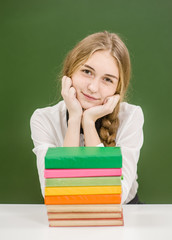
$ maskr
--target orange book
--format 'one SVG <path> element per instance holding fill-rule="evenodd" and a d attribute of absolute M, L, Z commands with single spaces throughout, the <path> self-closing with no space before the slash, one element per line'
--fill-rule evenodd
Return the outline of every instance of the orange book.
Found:
<path fill-rule="evenodd" d="M 94 195 L 67 195 L 49 196 L 45 196 L 45 198 L 44 200 L 46 205 L 51 205 L 58 204 L 62 205 L 75 204 L 120 204 L 121 202 L 121 194 L 98 194 Z"/>

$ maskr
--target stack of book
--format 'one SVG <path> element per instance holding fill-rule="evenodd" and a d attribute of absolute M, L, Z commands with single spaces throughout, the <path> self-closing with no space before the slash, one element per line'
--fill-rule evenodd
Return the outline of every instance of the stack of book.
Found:
<path fill-rule="evenodd" d="M 58 147 L 56 148 L 49 148 L 45 157 L 45 170 L 44 174 L 45 178 L 45 202 L 47 210 L 49 225 L 53 227 L 59 226 L 121 226 L 124 224 L 123 219 L 123 214 L 121 202 L 121 198 L 122 190 L 121 186 L 122 166 L 122 157 L 120 147 Z"/>

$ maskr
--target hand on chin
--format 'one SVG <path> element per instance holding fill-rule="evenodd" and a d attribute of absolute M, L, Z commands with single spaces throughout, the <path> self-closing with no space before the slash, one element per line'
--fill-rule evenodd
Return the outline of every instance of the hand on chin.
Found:
<path fill-rule="evenodd" d="M 113 111 L 117 104 L 120 98 L 120 96 L 121 95 L 117 94 L 112 96 L 106 99 L 103 104 L 94 106 L 86 109 L 83 114 L 83 118 L 88 121 L 94 121 L 94 122 L 98 119 L 113 112 Z"/>

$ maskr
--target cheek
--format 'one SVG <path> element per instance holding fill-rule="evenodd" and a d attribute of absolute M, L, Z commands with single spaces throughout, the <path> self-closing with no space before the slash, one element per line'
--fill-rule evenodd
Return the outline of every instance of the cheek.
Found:
<path fill-rule="evenodd" d="M 110 93 L 112 97 L 116 92 L 117 88 L 117 84 L 115 85 L 114 86 L 110 88 Z"/>
<path fill-rule="evenodd" d="M 72 77 L 72 81 L 73 85 L 72 83 L 73 87 L 77 90 L 76 91 L 84 88 L 86 83 L 85 82 L 83 78 L 79 75 Z"/>
<path fill-rule="evenodd" d="M 105 99 L 106 98 L 114 95 L 116 91 L 116 87 L 106 87 L 108 88 L 105 87 L 101 89 L 101 93 L 103 94 L 101 94 L 103 99 Z"/>
<path fill-rule="evenodd" d="M 78 77 L 77 76 L 73 76 L 71 79 L 72 79 L 72 85 L 75 89 L 78 88 Z"/>

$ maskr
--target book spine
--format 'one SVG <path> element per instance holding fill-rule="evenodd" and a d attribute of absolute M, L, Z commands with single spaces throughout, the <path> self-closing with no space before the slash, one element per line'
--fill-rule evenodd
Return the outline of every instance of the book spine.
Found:
<path fill-rule="evenodd" d="M 45 186 L 47 187 L 70 186 L 105 186 L 109 185 L 110 186 L 117 185 L 121 185 L 121 177 L 94 177 L 86 178 L 82 177 L 84 178 L 53 178 L 45 179 Z"/>
<path fill-rule="evenodd" d="M 93 169 L 100 168 L 122 168 L 122 158 L 120 157 L 116 158 L 106 159 L 97 159 L 93 161 L 93 160 L 85 158 L 83 159 L 79 159 L 75 160 L 71 159 L 65 160 L 67 159 L 63 159 L 57 160 L 59 159 L 53 159 L 45 158 L 45 169 L 75 169 L 82 168 L 80 169 L 91 168 L 95 168 Z"/>
<path fill-rule="evenodd" d="M 93 186 L 87 187 L 83 186 L 85 187 L 45 187 L 45 196 L 65 195 L 74 195 L 99 194 L 121 194 L 122 192 L 121 186 Z"/>
<path fill-rule="evenodd" d="M 114 168 L 110 169 L 106 168 L 108 169 L 45 169 L 44 173 L 44 177 L 47 178 L 62 178 L 79 177 L 91 177 L 114 176 L 121 176 L 122 174 L 122 168 Z"/>
<path fill-rule="evenodd" d="M 67 212 L 75 213 L 80 212 L 95 212 L 93 213 L 102 212 L 122 212 L 122 205 L 120 204 L 85 204 L 69 205 L 71 204 L 65 205 L 61 205 L 58 204 L 54 205 L 46 205 L 47 211 L 48 212 L 60 212 L 58 213 L 64 212 L 62 213 Z"/>
<path fill-rule="evenodd" d="M 101 212 L 97 213 L 86 213 L 88 212 L 80 213 L 81 212 L 74 213 L 68 212 L 70 213 L 54 213 L 48 212 L 48 219 L 50 220 L 69 219 L 91 219 L 95 218 L 96 219 L 107 218 L 111 219 L 116 218 L 121 218 L 122 216 L 122 212 L 110 213 L 105 213 Z"/>
<path fill-rule="evenodd" d="M 97 219 L 81 220 L 82 219 L 76 220 L 49 220 L 49 222 L 50 226 L 54 227 L 69 226 L 75 226 L 73 227 L 82 226 L 114 226 L 123 226 L 124 224 L 123 218 L 119 219 Z"/>
<path fill-rule="evenodd" d="M 59 205 L 66 205 L 70 204 L 72 205 L 83 204 L 81 205 L 90 204 L 120 204 L 121 202 L 121 194 L 105 194 L 101 195 L 97 194 L 98 195 L 72 195 L 54 196 L 45 196 L 44 200 L 45 204 L 50 205 L 58 204 Z"/>

